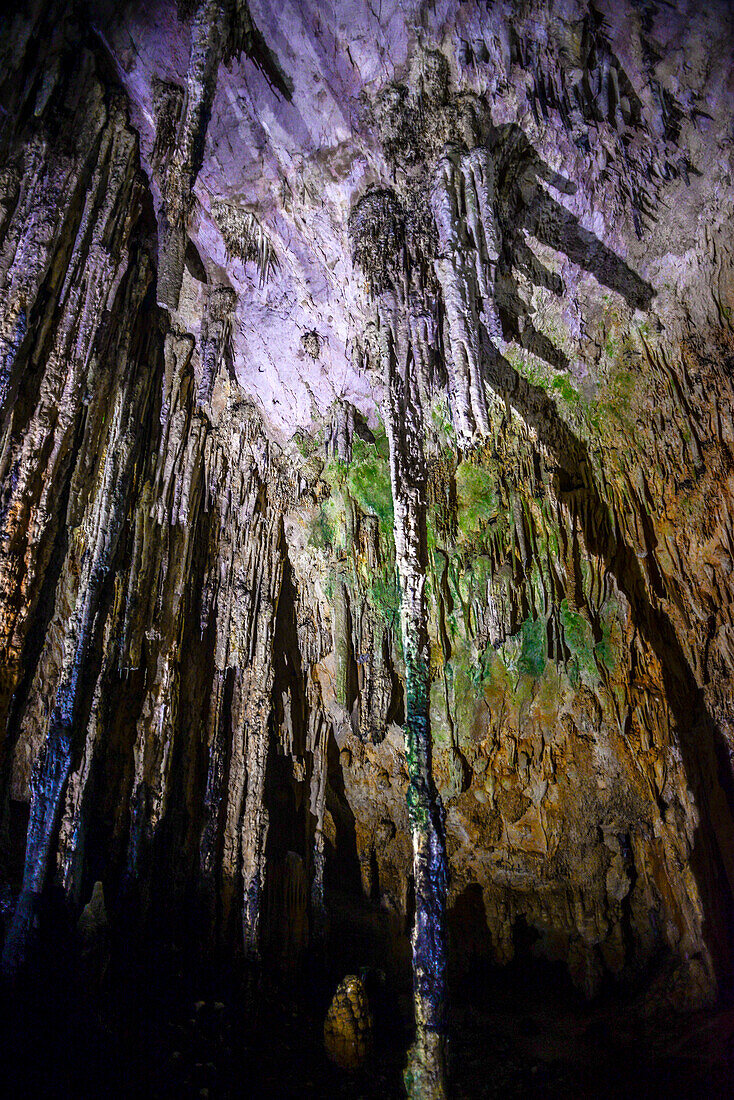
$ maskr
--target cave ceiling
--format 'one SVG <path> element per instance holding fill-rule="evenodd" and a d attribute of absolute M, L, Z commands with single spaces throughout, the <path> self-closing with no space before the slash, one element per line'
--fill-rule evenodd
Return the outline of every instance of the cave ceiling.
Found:
<path fill-rule="evenodd" d="M 202 281 L 229 284 L 237 294 L 231 353 L 234 376 L 264 412 L 270 430 L 282 440 L 324 418 L 335 399 L 347 399 L 374 423 L 382 385 L 356 367 L 353 343 L 363 317 L 360 273 L 353 268 L 347 225 L 351 209 L 366 190 L 392 185 L 397 174 L 426 188 L 433 148 L 409 129 L 419 113 L 447 116 L 445 139 L 461 134 L 456 99 L 481 96 L 487 126 L 498 132 L 515 128 L 534 151 L 535 163 L 522 160 L 506 181 L 502 230 L 505 239 L 505 337 L 529 348 L 532 368 L 552 371 L 589 397 L 604 370 L 600 317 L 613 313 L 634 329 L 699 312 L 695 242 L 728 217 L 731 184 L 726 149 L 730 71 L 719 45 L 719 10 L 715 5 L 691 19 L 686 5 L 553 4 L 358 2 L 330 4 L 250 4 L 260 45 L 220 65 L 188 232 L 203 266 L 188 262 L 183 308 L 194 332 L 202 314 Z M 161 176 L 156 140 L 167 85 L 184 88 L 189 61 L 189 26 L 168 0 L 93 6 L 94 25 L 130 98 L 131 118 L 140 135 L 141 157 L 159 201 Z M 447 64 L 443 100 L 426 108 L 420 91 L 437 50 Z M 629 33 L 629 20 L 644 28 L 644 41 Z M 401 125 L 412 156 L 399 149 Z M 526 217 L 533 198 L 541 216 Z M 512 200 L 512 187 L 521 192 L 524 204 Z"/>

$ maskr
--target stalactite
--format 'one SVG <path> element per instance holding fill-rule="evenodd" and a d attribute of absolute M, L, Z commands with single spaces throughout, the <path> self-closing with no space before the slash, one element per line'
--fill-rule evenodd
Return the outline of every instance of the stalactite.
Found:
<path fill-rule="evenodd" d="M 81 522 L 80 547 L 84 547 L 79 569 L 78 588 L 71 615 L 65 626 L 63 662 L 44 742 L 32 772 L 30 814 L 22 888 L 3 951 L 3 970 L 12 974 L 23 964 L 37 916 L 38 904 L 48 875 L 54 839 L 72 765 L 72 757 L 79 734 L 81 697 L 104 585 L 114 562 L 118 541 L 128 508 L 132 476 L 139 444 L 139 423 L 145 419 L 145 409 L 151 386 L 151 374 L 122 345 L 119 351 L 121 366 L 109 416 L 109 425 L 86 514 Z M 133 317 L 139 307 L 151 276 L 145 262 L 132 281 L 134 290 L 125 305 Z"/>
<path fill-rule="evenodd" d="M 38 296 L 42 286 L 48 281 L 53 286 L 58 274 L 53 271 L 53 260 L 66 245 L 65 235 L 73 233 L 79 224 L 77 212 L 84 201 L 95 162 L 104 164 L 104 151 L 100 149 L 100 140 L 108 146 L 115 127 L 104 106 L 101 88 L 94 75 L 94 60 L 90 51 L 84 50 L 74 77 L 75 88 L 57 89 L 57 97 L 66 93 L 78 103 L 68 129 L 74 132 L 74 154 L 70 153 L 67 128 L 32 133 L 14 152 L 3 179 L 3 222 L 1 236 L 0 278 L 3 291 L 0 309 L 0 404 L 6 417 L 7 402 L 17 383 L 17 371 L 14 367 L 31 319 L 36 323 L 41 320 L 37 313 Z M 80 250 L 76 247 L 77 265 Z"/>
<path fill-rule="evenodd" d="M 499 250 L 494 201 L 494 173 L 489 151 L 477 148 L 466 152 L 456 149 L 446 150 L 436 166 L 431 194 L 432 209 L 438 232 L 438 255 L 433 264 L 441 286 L 446 316 L 448 359 L 451 397 L 458 430 L 468 443 L 477 431 L 485 435 L 489 427 L 482 360 L 488 353 L 488 338 L 501 338 L 494 283 Z"/>
<path fill-rule="evenodd" d="M 151 471 L 151 495 L 143 493 L 136 513 L 134 542 L 140 549 L 140 560 L 133 563 L 126 613 L 127 650 L 122 657 L 123 668 L 135 668 L 144 653 L 146 690 L 140 707 L 132 753 L 131 793 L 133 809 L 125 871 L 129 882 L 137 880 L 141 859 L 150 849 L 154 837 L 166 813 L 170 795 L 170 779 L 179 723 L 181 646 L 187 603 L 187 589 L 203 494 L 202 461 L 206 428 L 203 416 L 196 410 L 193 370 L 190 363 L 192 340 L 172 330 L 165 336 L 165 370 L 161 416 L 162 440 Z M 144 646 L 144 636 L 149 630 L 149 615 L 160 625 Z"/>
<path fill-rule="evenodd" d="M 443 811 L 433 778 L 430 715 L 430 684 L 426 594 L 427 558 L 426 512 L 427 506 L 427 474 L 422 442 L 424 429 L 409 350 L 405 345 L 405 317 L 396 300 L 385 293 L 380 300 L 378 337 L 382 370 L 387 384 L 385 419 L 390 445 L 390 461 L 395 517 L 396 560 L 401 588 L 401 622 L 406 674 L 406 754 L 409 776 L 408 805 L 413 843 L 413 866 L 416 913 L 412 939 L 416 1037 L 406 1072 L 408 1095 L 423 1098 L 446 1096 L 445 1036 L 446 964 L 445 928 L 446 880 L 447 873 Z"/>
<path fill-rule="evenodd" d="M 269 566 L 252 589 L 257 608 L 252 619 L 250 661 L 242 671 L 234 705 L 233 735 L 236 740 L 241 779 L 232 784 L 233 772 L 230 764 L 230 785 L 225 826 L 223 874 L 234 873 L 240 866 L 243 886 L 242 915 L 243 942 L 246 955 L 257 958 L 260 950 L 260 925 L 265 867 L 264 858 L 268 824 L 268 814 L 264 798 L 264 790 L 273 679 L 272 641 L 283 567 L 282 520 L 278 517 L 253 517 L 259 536 L 254 543 L 252 562 L 267 562 Z"/>
<path fill-rule="evenodd" d="M 3 459 L 5 472 L 12 470 L 2 512 L 2 549 L 0 553 L 0 591 L 3 595 L 0 616 L 0 645 L 4 669 L 4 697 L 0 702 L 0 712 L 8 706 L 20 672 L 24 641 L 48 553 L 48 542 L 58 522 L 59 489 L 68 474 L 95 361 L 95 342 L 102 337 L 104 321 L 128 264 L 127 246 L 139 199 L 139 182 L 135 174 L 137 147 L 134 135 L 127 129 L 123 104 L 117 104 L 101 135 L 96 163 L 85 179 L 85 190 L 81 197 L 81 215 L 74 231 L 73 245 L 59 294 L 58 315 L 29 421 L 20 424 L 13 417 L 8 424 Z M 43 486 L 39 488 L 39 456 L 43 456 L 44 469 Z M 36 252 L 49 263 L 49 248 Z M 23 296 L 32 292 L 26 281 Z M 62 243 L 52 237 L 58 249 Z"/>
<path fill-rule="evenodd" d="M 253 213 L 224 202 L 217 202 L 212 209 L 212 217 L 220 230 L 229 256 L 236 257 L 245 262 L 253 262 L 258 268 L 261 286 L 265 286 L 270 276 L 278 269 L 278 258 L 274 247 L 261 223 Z"/>
<path fill-rule="evenodd" d="M 335 659 L 335 688 L 336 700 L 341 707 L 346 709 L 351 705 L 353 688 L 353 668 L 354 662 L 351 635 L 351 621 L 347 588 L 343 576 L 337 576 L 333 583 L 333 595 L 334 603 L 332 619 L 333 640 Z"/>
<path fill-rule="evenodd" d="M 372 291 L 376 293 L 374 353 L 386 393 L 384 414 L 389 444 L 396 562 L 400 585 L 401 626 L 405 667 L 405 744 L 409 783 L 407 798 L 413 846 L 413 872 L 415 895 L 415 918 L 412 936 L 414 1003 L 416 1034 L 405 1075 L 408 1094 L 419 1098 L 446 1096 L 445 1034 L 446 968 L 445 921 L 447 867 L 443 810 L 433 777 L 430 711 L 430 669 L 426 591 L 428 568 L 427 531 L 428 476 L 423 444 L 425 424 L 416 369 L 422 358 L 411 346 L 410 311 L 406 303 L 402 267 L 406 263 L 400 209 L 393 197 L 375 191 L 363 200 L 349 219 L 355 259 L 370 277 Z"/>
<path fill-rule="evenodd" d="M 324 890 L 325 853 L 324 848 L 324 820 L 327 778 L 327 750 L 330 725 L 323 712 L 320 690 L 311 678 L 308 687 L 310 712 L 309 723 L 309 734 L 307 747 L 312 759 L 312 770 L 309 795 L 309 810 L 313 821 L 311 901 L 313 920 L 313 944 L 323 946 L 326 934 L 327 918 Z"/>
<path fill-rule="evenodd" d="M 217 371 L 227 355 L 232 355 L 230 350 L 232 317 L 236 302 L 236 294 L 229 287 L 215 287 L 209 291 L 202 332 L 201 375 L 197 389 L 197 403 L 201 408 L 210 402 Z"/>
<path fill-rule="evenodd" d="M 194 199 L 193 188 L 202 164 L 207 130 L 216 88 L 218 68 L 228 46 L 233 0 L 203 0 L 197 6 L 191 25 L 190 51 L 183 106 L 174 148 L 167 162 L 163 188 L 164 200 L 160 230 L 161 244 L 159 260 L 158 299 L 160 305 L 170 310 L 177 309 L 181 290 L 187 241 L 188 221 Z"/>

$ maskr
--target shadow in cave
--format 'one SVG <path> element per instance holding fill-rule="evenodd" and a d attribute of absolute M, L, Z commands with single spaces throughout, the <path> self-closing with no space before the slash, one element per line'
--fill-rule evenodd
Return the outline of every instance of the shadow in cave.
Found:
<path fill-rule="evenodd" d="M 472 883 L 458 895 L 447 913 L 447 927 L 450 949 L 449 958 L 452 999 L 455 1006 L 464 1006 L 478 1011 L 495 1009 L 499 1000 L 504 1001 L 506 1012 L 518 1022 L 521 1017 L 523 1008 L 533 1004 L 553 1005 L 565 1012 L 583 1012 L 587 1004 L 582 994 L 573 984 L 566 964 L 562 960 L 550 961 L 543 953 L 540 934 L 521 914 L 515 918 L 511 932 L 512 960 L 501 964 L 495 961 L 492 947 L 487 935 L 487 917 L 481 886 Z"/>
<path fill-rule="evenodd" d="M 543 389 L 527 381 L 502 355 L 492 348 L 485 362 L 485 377 L 491 388 L 536 432 L 539 440 L 553 455 L 558 464 L 556 492 L 567 503 L 574 522 L 578 523 L 590 552 L 602 559 L 630 604 L 633 619 L 645 641 L 660 662 L 667 699 L 675 719 L 680 750 L 686 777 L 700 813 L 690 860 L 703 905 L 704 933 L 723 989 L 731 985 L 732 926 L 734 889 L 727 866 L 734 850 L 734 787 L 724 735 L 709 713 L 702 693 L 667 613 L 650 602 L 640 564 L 634 550 L 624 542 L 619 524 L 612 525 L 609 510 L 597 483 L 585 443 L 574 435 L 558 414 L 554 403 Z"/>
<path fill-rule="evenodd" d="M 647 310 L 656 294 L 653 287 L 592 233 L 583 227 L 578 217 L 569 211 L 547 191 L 544 182 L 567 196 L 576 193 L 578 186 L 543 162 L 522 129 L 515 123 L 489 129 L 487 141 L 496 162 L 496 189 L 497 215 L 501 233 L 501 249 L 497 277 L 497 298 L 505 339 L 516 341 L 557 370 L 569 370 L 569 358 L 534 326 L 521 299 L 513 272 L 519 271 L 532 283 L 560 296 L 564 291 L 563 279 L 537 258 L 528 244 L 523 231 L 533 235 L 540 242 L 567 256 L 569 260 L 593 275 L 599 283 L 622 296 L 631 309 Z"/>
<path fill-rule="evenodd" d="M 273 694 L 265 772 L 264 799 L 268 820 L 264 862 L 264 881 L 261 926 L 262 951 L 286 972 L 296 966 L 305 950 L 309 924 L 313 922 L 310 900 L 310 884 L 313 878 L 311 854 L 314 823 L 304 786 L 294 775 L 294 759 L 305 759 L 307 750 L 307 705 L 298 636 L 297 597 L 290 561 L 286 554 L 273 638 Z"/>
<path fill-rule="evenodd" d="M 327 774 L 326 809 L 334 823 L 333 839 L 326 839 L 325 856 L 325 888 L 328 893 L 334 893 L 361 896 L 362 890 L 357 847 L 355 819 L 347 798 L 340 758 L 340 750 L 331 727 L 328 735 L 327 750 Z"/>
<path fill-rule="evenodd" d="M 685 774 L 700 813 L 690 860 L 704 910 L 704 932 L 722 988 L 732 987 L 730 963 L 734 946 L 734 872 L 729 866 L 734 848 L 734 783 L 725 736 L 706 708 L 704 697 L 668 614 L 650 600 L 639 560 L 612 518 L 595 477 L 586 444 L 568 428 L 545 390 L 524 378 L 481 331 L 485 380 L 508 408 L 512 407 L 533 430 L 558 463 L 556 492 L 569 508 L 573 524 L 581 528 L 588 550 L 603 560 L 630 604 L 635 625 L 661 665 L 667 699 L 674 717 Z M 547 192 L 544 182 L 567 196 L 575 193 L 578 187 L 543 161 L 519 125 L 487 126 L 483 136 L 496 161 L 496 210 L 501 234 L 496 293 L 504 337 L 518 342 L 557 370 L 569 368 L 569 358 L 531 323 L 517 283 L 517 272 L 560 297 L 564 290 L 563 280 L 535 256 L 524 237 L 525 230 L 594 276 L 601 285 L 621 295 L 630 309 L 648 310 L 656 290 Z M 655 597 L 665 597 L 664 582 L 650 561 L 650 585 Z"/>
<path fill-rule="evenodd" d="M 363 883 L 358 851 L 355 816 L 350 806 L 345 788 L 339 747 L 332 731 L 328 741 L 328 781 L 326 795 L 326 808 L 334 827 L 325 838 L 325 893 L 328 916 L 328 973 L 333 984 L 348 973 L 356 973 L 366 966 L 371 972 L 382 971 L 386 981 L 385 989 L 399 991 L 410 987 L 411 978 L 409 937 L 411 921 L 406 925 L 405 914 L 382 904 L 379 887 L 379 880 L 371 854 L 366 856 L 370 863 L 368 881 Z"/>

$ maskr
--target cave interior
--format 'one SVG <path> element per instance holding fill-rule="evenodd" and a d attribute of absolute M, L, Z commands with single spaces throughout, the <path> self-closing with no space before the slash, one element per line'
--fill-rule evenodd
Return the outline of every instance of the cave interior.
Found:
<path fill-rule="evenodd" d="M 726 0 L 176 0 L 6 0 L 0 13 L 0 917 L 5 1078 L 13 1096 L 456 1098 L 730 1096 L 734 1087 L 734 11 Z"/>

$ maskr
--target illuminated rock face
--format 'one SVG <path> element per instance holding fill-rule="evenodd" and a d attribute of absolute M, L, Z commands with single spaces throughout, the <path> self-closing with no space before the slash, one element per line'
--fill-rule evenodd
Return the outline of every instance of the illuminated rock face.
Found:
<path fill-rule="evenodd" d="M 324 1026 L 324 1041 L 327 1054 L 336 1064 L 345 1069 L 354 1070 L 361 1068 L 371 1053 L 372 1033 L 372 1021 L 365 989 L 362 981 L 355 975 L 348 975 L 339 986 L 329 1007 Z"/>
<path fill-rule="evenodd" d="M 432 1036 L 442 1032 L 444 931 L 450 966 L 510 961 L 526 926 L 540 955 L 565 962 L 576 985 L 592 996 L 605 978 L 648 977 L 651 999 L 684 1006 L 710 1001 L 729 968 L 734 839 L 732 594 L 734 273 L 732 254 L 732 24 L 726 5 L 457 4 L 295 5 L 212 3 L 91 4 L 91 23 L 61 0 L 37 0 L 4 17 L 0 48 L 0 669 L 2 873 L 12 892 L 3 959 L 12 972 L 28 954 L 49 896 L 78 914 L 100 881 L 111 927 L 124 921 L 142 937 L 192 935 L 201 950 L 223 947 L 292 967 L 312 945 L 333 942 L 345 912 L 370 916 L 359 952 L 401 970 L 407 917 L 416 908 L 416 1009 Z"/>

